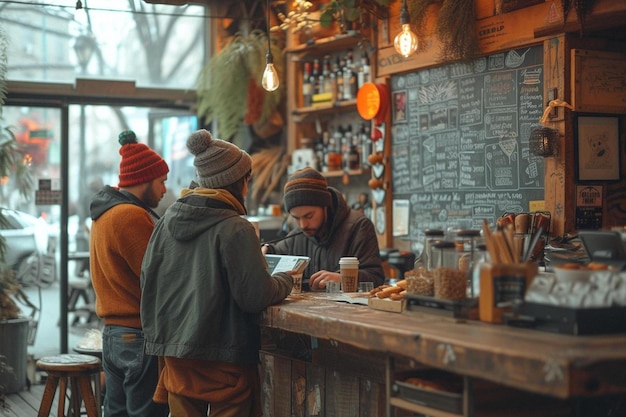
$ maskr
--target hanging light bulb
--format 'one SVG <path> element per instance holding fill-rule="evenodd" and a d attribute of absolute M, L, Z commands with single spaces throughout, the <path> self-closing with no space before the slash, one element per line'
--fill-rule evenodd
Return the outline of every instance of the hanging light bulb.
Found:
<path fill-rule="evenodd" d="M 279 83 L 278 74 L 274 66 L 273 61 L 273 56 L 271 52 L 270 37 L 270 5 L 269 0 L 267 0 L 267 33 L 268 47 L 266 57 L 266 66 L 262 78 L 262 87 L 267 91 L 275 91 L 279 87 Z"/>
<path fill-rule="evenodd" d="M 406 3 L 406 0 L 404 0 L 401 10 L 401 21 L 402 31 L 394 38 L 394 46 L 397 52 L 406 58 L 413 54 L 418 49 L 418 39 L 415 33 L 411 30 L 409 22 L 409 15 Z"/>
<path fill-rule="evenodd" d="M 262 86 L 265 90 L 270 91 L 275 91 L 279 87 L 279 83 L 278 74 L 274 66 L 273 61 L 273 57 L 271 53 L 268 48 L 268 52 L 266 55 L 266 66 L 263 74 L 262 81 Z"/>

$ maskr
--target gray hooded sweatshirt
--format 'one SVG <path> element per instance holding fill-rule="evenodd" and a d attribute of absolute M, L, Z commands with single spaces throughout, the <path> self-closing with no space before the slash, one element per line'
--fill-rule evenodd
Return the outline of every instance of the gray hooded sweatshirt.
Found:
<path fill-rule="evenodd" d="M 170 206 L 156 225 L 148 245 L 142 266 L 141 279 L 142 294 L 141 317 L 146 340 L 146 354 L 235 363 L 257 363 L 260 346 L 259 316 L 268 306 L 279 303 L 289 295 L 293 285 L 292 276 L 282 273 L 269 276 L 254 227 L 241 216 L 243 207 L 231 203 L 235 199 L 226 191 L 198 188 L 186 191 L 186 195 Z"/>

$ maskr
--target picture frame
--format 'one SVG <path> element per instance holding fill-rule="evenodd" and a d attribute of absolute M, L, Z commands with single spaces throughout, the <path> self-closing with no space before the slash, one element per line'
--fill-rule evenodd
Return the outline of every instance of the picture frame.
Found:
<path fill-rule="evenodd" d="M 621 152 L 619 142 L 619 117 L 612 115 L 595 115 L 580 115 L 576 118 L 575 127 L 576 169 L 578 181 L 618 181 L 621 177 Z"/>

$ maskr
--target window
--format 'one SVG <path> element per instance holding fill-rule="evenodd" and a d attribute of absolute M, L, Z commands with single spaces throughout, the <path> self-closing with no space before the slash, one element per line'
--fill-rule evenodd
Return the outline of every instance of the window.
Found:
<path fill-rule="evenodd" d="M 74 83 L 75 78 L 91 78 L 133 80 L 138 87 L 169 88 L 185 89 L 194 88 L 195 78 L 189 74 L 198 74 L 206 58 L 208 39 L 206 6 L 194 5 L 174 6 L 158 4 L 148 4 L 142 0 L 83 1 L 84 10 L 75 10 L 75 0 L 50 1 L 31 3 L 6 1 L 0 4 L 0 22 L 9 36 L 8 80 L 16 81 Z"/>

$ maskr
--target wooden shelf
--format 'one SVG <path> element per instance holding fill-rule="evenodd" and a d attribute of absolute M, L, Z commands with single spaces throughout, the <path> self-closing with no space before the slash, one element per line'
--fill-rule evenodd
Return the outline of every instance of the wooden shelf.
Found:
<path fill-rule="evenodd" d="M 345 173 L 343 170 L 333 170 L 335 171 L 331 171 L 321 172 L 321 174 L 325 177 L 331 178 L 334 177 L 340 177 L 344 175 Z M 360 170 L 349 170 L 347 173 L 350 176 L 356 176 L 368 174 L 371 172 L 368 170 L 358 169 Z"/>
<path fill-rule="evenodd" d="M 301 44 L 291 48 L 287 48 L 284 52 L 297 54 L 297 58 L 295 57 L 291 58 L 295 61 L 303 59 L 309 56 L 318 55 L 334 52 L 338 50 L 352 47 L 364 40 L 368 40 L 369 39 L 357 31 L 351 31 L 345 34 L 340 34 L 330 37 L 318 39 L 311 42 Z"/>
<path fill-rule="evenodd" d="M 318 116 L 334 114 L 338 112 L 356 111 L 356 100 L 347 100 L 343 101 L 336 101 L 336 102 L 323 105 L 297 108 L 291 112 L 295 122 L 300 123 L 305 122 L 313 116 Z"/>
<path fill-rule="evenodd" d="M 393 397 L 388 400 L 392 406 L 406 410 L 423 414 L 432 417 L 463 417 L 463 414 L 458 414 L 425 406 L 406 400 L 399 398 Z"/>

